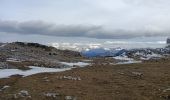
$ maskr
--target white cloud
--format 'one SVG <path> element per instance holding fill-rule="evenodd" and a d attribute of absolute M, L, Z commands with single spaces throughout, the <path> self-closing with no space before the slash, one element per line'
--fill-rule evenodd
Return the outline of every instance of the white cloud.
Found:
<path fill-rule="evenodd" d="M 8 33 L 33 34 L 49 35 L 60 36 L 79 36 L 83 37 L 106 38 L 128 38 L 142 36 L 168 36 L 170 32 L 170 12 L 169 14 L 170 8 L 170 0 L 68 0 L 58 0 L 54 1 L 38 0 L 28 0 L 30 1 L 16 0 L 13 1 L 9 0 L 3 0 L 0 4 L 0 19 L 4 19 L 0 23 L 0 31 Z M 29 21 L 33 19 L 35 21 Z"/>

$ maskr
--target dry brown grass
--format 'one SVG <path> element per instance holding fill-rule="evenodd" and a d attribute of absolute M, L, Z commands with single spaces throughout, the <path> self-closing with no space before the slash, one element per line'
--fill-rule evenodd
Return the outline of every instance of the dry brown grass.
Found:
<path fill-rule="evenodd" d="M 23 78 L 19 76 L 15 76 L 9 79 L 0 79 L 0 87 L 6 85 L 10 85 L 11 87 L 0 93 L 0 100 L 12 100 L 13 94 L 17 93 L 21 90 L 27 90 L 30 94 L 32 96 L 32 100 L 58 100 L 56 99 L 48 98 L 43 95 L 43 93 L 48 92 L 56 92 L 60 94 L 60 99 L 63 100 L 65 96 L 69 95 L 77 97 L 77 100 L 169 100 L 170 91 L 163 91 L 170 86 L 170 60 L 166 59 L 162 60 L 156 61 L 142 63 L 142 64 L 117 65 L 96 65 L 90 66 L 83 68 L 79 68 L 59 73 L 51 73 L 39 74 Z M 82 81 L 78 81 L 63 79 L 58 79 L 58 76 L 68 76 L 81 77 Z M 139 72 L 143 74 L 141 77 L 136 76 L 131 73 L 133 72 Z M 43 79 L 47 76 L 48 82 Z M 20 100 L 24 100 L 22 97 Z"/>

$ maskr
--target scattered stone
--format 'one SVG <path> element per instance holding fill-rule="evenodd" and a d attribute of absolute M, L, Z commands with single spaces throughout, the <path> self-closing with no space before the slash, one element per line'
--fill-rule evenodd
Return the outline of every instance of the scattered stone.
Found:
<path fill-rule="evenodd" d="M 82 79 L 79 77 L 76 78 L 80 81 Z"/>
<path fill-rule="evenodd" d="M 6 61 L 9 62 L 23 62 L 19 59 L 15 58 L 7 58 Z"/>
<path fill-rule="evenodd" d="M 4 69 L 7 68 L 5 69 L 9 68 L 9 65 L 5 62 L 0 62 L 0 69 Z"/>
<path fill-rule="evenodd" d="M 29 91 L 23 90 L 22 89 L 19 93 L 15 94 L 14 95 L 14 99 L 23 98 L 31 98 L 31 95 L 27 92 Z"/>
<path fill-rule="evenodd" d="M 0 91 L 2 91 L 10 87 L 11 86 L 6 85 L 4 86 L 0 89 Z"/>
<path fill-rule="evenodd" d="M 50 80 L 49 81 L 48 77 L 44 77 L 43 80 L 45 82 L 49 82 Z"/>
<path fill-rule="evenodd" d="M 142 78 L 143 74 L 139 72 L 132 72 L 132 75 L 135 77 Z"/>
<path fill-rule="evenodd" d="M 126 73 L 120 72 L 118 72 L 118 74 L 123 75 Z"/>
<path fill-rule="evenodd" d="M 43 79 L 48 79 L 48 77 L 44 77 Z"/>
<path fill-rule="evenodd" d="M 24 97 L 26 96 L 30 96 L 29 95 L 28 91 L 24 90 L 23 90 L 18 93 L 18 94 Z"/>
<path fill-rule="evenodd" d="M 57 79 L 64 79 L 71 80 L 80 81 L 82 79 L 79 77 L 67 76 L 57 76 Z"/>
<path fill-rule="evenodd" d="M 39 66 L 39 64 L 37 63 L 32 64 L 35 66 Z"/>
<path fill-rule="evenodd" d="M 11 52 L 15 52 L 17 50 L 11 50 Z"/>
<path fill-rule="evenodd" d="M 61 95 L 58 93 L 50 92 L 48 93 L 44 93 L 44 96 L 52 98 L 59 98 Z"/>
<path fill-rule="evenodd" d="M 70 76 L 64 76 L 63 79 L 66 79 L 71 80 L 75 78 L 71 76 Z"/>
<path fill-rule="evenodd" d="M 169 91 L 170 93 L 170 88 L 166 88 L 168 89 L 163 90 L 163 92 L 168 92 Z"/>
<path fill-rule="evenodd" d="M 77 100 L 77 98 L 73 96 L 65 96 L 65 100 Z"/>

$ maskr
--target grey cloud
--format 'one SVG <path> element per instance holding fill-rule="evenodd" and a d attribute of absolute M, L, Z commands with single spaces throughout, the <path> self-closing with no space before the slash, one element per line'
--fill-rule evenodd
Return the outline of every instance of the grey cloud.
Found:
<path fill-rule="evenodd" d="M 9 21 L 2 21 L 1 19 L 0 24 L 0 32 L 6 33 L 10 34 L 8 33 L 14 34 L 12 33 L 23 34 L 30 34 L 45 35 L 56 36 L 75 37 L 81 37 L 98 38 L 102 38 L 100 39 L 107 38 L 130 38 L 142 36 L 168 36 L 169 34 L 169 32 L 163 32 L 165 31 L 159 32 L 152 30 L 133 30 L 117 29 L 111 30 L 113 29 L 107 29 L 103 26 L 87 25 L 59 25 L 48 23 L 41 21 L 29 21 L 25 22 Z"/>

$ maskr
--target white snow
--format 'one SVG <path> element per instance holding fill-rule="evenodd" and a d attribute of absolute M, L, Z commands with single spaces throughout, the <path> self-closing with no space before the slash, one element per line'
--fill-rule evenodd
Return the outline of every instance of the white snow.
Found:
<path fill-rule="evenodd" d="M 125 61 L 134 60 L 132 58 L 128 58 L 127 56 L 117 56 L 112 58 L 115 58 L 113 59 L 120 60 L 127 60 Z"/>
<path fill-rule="evenodd" d="M 154 54 L 149 54 L 145 56 L 147 57 L 141 57 L 142 60 L 148 60 L 154 58 L 162 58 L 162 55 L 156 54 L 152 53 Z"/>
<path fill-rule="evenodd" d="M 8 78 L 13 75 L 22 75 L 24 77 L 36 74 L 40 73 L 55 72 L 60 72 L 68 70 L 71 70 L 71 68 L 65 68 L 61 69 L 55 68 L 49 68 L 39 67 L 32 66 L 28 67 L 32 69 L 24 71 L 23 70 L 15 69 L 0 69 L 0 78 Z"/>
<path fill-rule="evenodd" d="M 131 61 L 121 62 L 116 63 L 116 65 L 125 64 L 132 64 L 137 63 L 141 63 L 143 61 L 141 61 L 129 60 Z"/>
<path fill-rule="evenodd" d="M 137 63 L 141 63 L 143 61 L 137 61 L 132 58 L 128 58 L 127 56 L 119 56 L 115 57 L 112 57 L 117 60 L 121 60 L 123 62 L 119 62 L 115 64 L 117 65 L 122 64 L 130 64 Z"/>
<path fill-rule="evenodd" d="M 2 44 L 1 46 L 0 44 L 0 47 L 2 47 L 6 46 L 6 44 Z"/>
<path fill-rule="evenodd" d="M 75 66 L 73 65 L 83 67 L 91 64 L 83 62 L 81 62 L 71 63 L 73 62 L 59 62 L 62 64 L 70 66 Z"/>
<path fill-rule="evenodd" d="M 152 53 L 150 54 L 146 54 L 138 52 L 134 54 L 137 55 L 141 56 L 140 59 L 143 60 L 149 60 L 153 58 L 162 58 L 163 56 L 159 54 Z"/>

